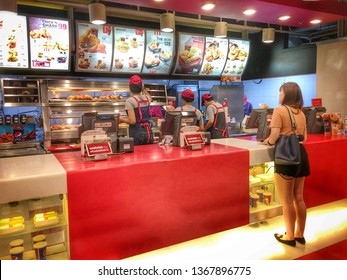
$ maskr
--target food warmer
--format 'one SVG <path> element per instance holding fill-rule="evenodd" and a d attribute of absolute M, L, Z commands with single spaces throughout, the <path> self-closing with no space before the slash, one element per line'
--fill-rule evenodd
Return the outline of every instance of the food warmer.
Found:
<path fill-rule="evenodd" d="M 125 102 L 130 93 L 128 83 L 124 82 L 111 82 L 97 81 L 75 80 L 47 80 L 41 82 L 43 120 L 44 130 L 45 147 L 53 151 L 57 148 L 67 147 L 73 149 L 78 147 L 80 136 L 79 128 L 82 122 L 82 115 L 87 112 L 112 113 L 119 113 L 124 116 L 126 115 L 125 108 Z M 167 104 L 167 94 L 165 85 L 157 84 L 145 84 L 144 86 L 152 96 L 152 102 L 151 106 L 161 106 Z M 128 136 L 128 125 L 124 124 L 119 124 L 118 137 L 124 137 Z"/>

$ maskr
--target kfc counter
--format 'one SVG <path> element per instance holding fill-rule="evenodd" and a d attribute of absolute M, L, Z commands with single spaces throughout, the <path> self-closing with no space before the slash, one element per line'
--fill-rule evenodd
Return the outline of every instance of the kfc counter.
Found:
<path fill-rule="evenodd" d="M 212 144 L 201 150 L 193 151 L 185 150 L 178 147 L 153 145 L 136 146 L 134 153 L 112 156 L 109 160 L 95 162 L 82 160 L 79 152 L 66 152 L 53 155 L 35 156 L 36 166 L 40 166 L 40 159 L 43 167 L 50 164 L 44 161 L 51 157 L 55 157 L 54 163 L 62 166 L 65 171 L 67 188 L 68 218 L 64 225 L 69 234 L 63 241 L 71 259 L 120 259 L 251 223 L 252 210 L 250 203 L 250 195 L 249 174 L 250 166 L 272 161 L 272 148 L 255 141 L 253 137 L 235 138 L 214 140 Z M 346 180 L 341 180 L 342 169 L 344 165 L 344 150 L 347 144 L 346 136 L 335 137 L 320 135 L 309 135 L 306 145 L 311 164 L 311 176 L 307 178 L 305 186 L 305 199 L 308 207 L 314 206 L 346 198 L 347 194 Z M 32 177 L 16 173 L 21 180 L 13 179 L 12 170 L 19 168 L 12 161 L 16 160 L 20 161 L 23 157 L 1 159 L 1 170 L 7 170 L 1 173 L 1 193 L 6 193 L 8 200 L 2 200 L 3 206 L 14 200 L 37 198 L 37 192 L 30 196 L 30 189 L 37 189 Z M 1 245 L 26 234 L 32 238 L 32 232 L 25 232 L 0 237 Z M 16 191 L 5 185 L 16 180 Z M 44 171 L 33 177 L 50 178 Z M 42 191 L 42 196 L 54 194 Z M 25 191 L 29 194 L 24 197 L 20 194 Z M 45 186 L 49 189 L 54 180 Z M 63 187 L 58 193 L 65 192 Z"/>

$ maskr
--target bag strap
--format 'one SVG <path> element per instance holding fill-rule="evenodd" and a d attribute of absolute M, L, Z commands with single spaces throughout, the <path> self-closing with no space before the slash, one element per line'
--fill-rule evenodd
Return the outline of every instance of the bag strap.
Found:
<path fill-rule="evenodd" d="M 297 127 L 293 114 L 290 108 L 288 107 L 290 106 L 284 105 L 287 109 L 289 113 L 292 127 L 292 129 L 294 132 L 295 133 L 296 133 Z"/>

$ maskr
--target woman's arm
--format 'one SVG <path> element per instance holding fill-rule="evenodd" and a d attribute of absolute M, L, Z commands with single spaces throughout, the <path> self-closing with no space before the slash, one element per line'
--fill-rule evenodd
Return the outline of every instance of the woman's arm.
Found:
<path fill-rule="evenodd" d="M 277 141 L 280 135 L 280 128 L 271 128 L 271 132 L 268 138 L 266 138 L 263 142 L 264 144 L 269 145 L 274 145 Z"/>
<path fill-rule="evenodd" d="M 124 118 L 120 117 L 120 122 L 122 122 L 126 123 L 130 125 L 134 125 L 136 123 L 136 119 L 135 114 L 133 109 L 131 110 L 127 110 L 128 118 Z"/>

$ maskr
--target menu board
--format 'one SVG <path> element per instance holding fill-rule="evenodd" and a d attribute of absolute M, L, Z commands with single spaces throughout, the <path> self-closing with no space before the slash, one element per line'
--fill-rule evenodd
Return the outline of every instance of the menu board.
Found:
<path fill-rule="evenodd" d="M 174 74 L 198 74 L 200 70 L 202 64 L 205 44 L 205 38 L 204 36 L 179 33 L 179 41 L 178 52 L 175 70 L 174 69 Z"/>
<path fill-rule="evenodd" d="M 77 23 L 77 58 L 76 62 L 77 64 L 76 71 L 101 72 L 107 72 L 111 70 L 112 52 L 112 27 L 109 25 L 96 25 L 85 23 Z"/>
<path fill-rule="evenodd" d="M 26 16 L 19 16 L 9 12 L 0 11 L 0 67 L 21 68 L 28 68 L 28 50 L 27 29 Z"/>
<path fill-rule="evenodd" d="M 125 28 L 118 27 L 114 27 L 114 35 L 115 39 L 114 46 L 114 51 L 112 68 L 112 72 L 118 72 L 122 73 L 133 72 L 140 73 L 142 68 L 144 55 L 144 49 L 145 33 L 143 29 Z"/>
<path fill-rule="evenodd" d="M 224 39 L 211 37 L 206 37 L 205 51 L 204 58 L 200 74 L 201 75 L 219 76 L 222 72 L 224 68 L 228 52 L 228 39 Z"/>
<path fill-rule="evenodd" d="M 169 74 L 172 62 L 172 58 L 174 46 L 174 33 L 167 33 L 158 31 L 148 30 L 146 32 L 146 44 L 144 66 L 141 73 L 156 74 Z"/>
<path fill-rule="evenodd" d="M 237 79 L 235 80 L 239 80 L 243 73 L 247 62 L 248 61 L 250 42 L 246 40 L 229 39 L 229 49 L 226 64 L 222 74 L 224 76 L 231 76 L 239 78 Z"/>
<path fill-rule="evenodd" d="M 50 19 L 46 18 L 29 17 L 30 52 L 31 68 L 36 69 L 65 70 L 69 70 L 70 49 L 69 40 L 69 22 L 65 20 Z"/>

